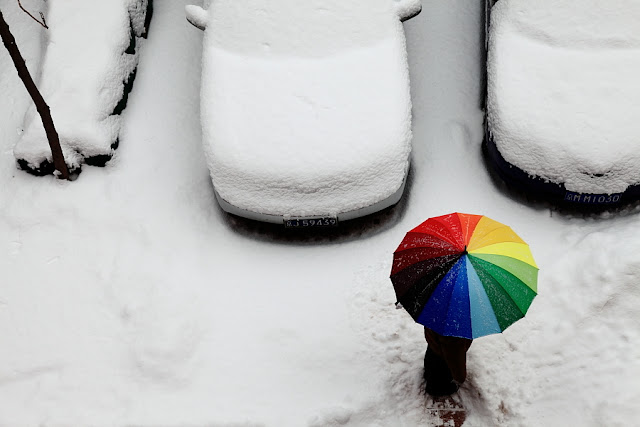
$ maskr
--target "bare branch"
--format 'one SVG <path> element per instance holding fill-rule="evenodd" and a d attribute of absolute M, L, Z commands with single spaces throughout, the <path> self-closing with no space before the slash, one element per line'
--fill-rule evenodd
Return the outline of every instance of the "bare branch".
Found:
<path fill-rule="evenodd" d="M 24 60 L 19 50 L 14 37 L 0 10 L 0 37 L 12 60 L 20 78 L 32 99 L 41 118 L 43 125 L 52 153 L 52 158 L 54 166 L 60 173 L 61 178 L 69 180 L 69 173 L 60 144 L 59 137 L 50 113 L 49 107 L 46 103 L 31 76 Z"/>
<path fill-rule="evenodd" d="M 28 11 L 23 7 L 20 0 L 17 0 L 18 3 L 20 8 L 35 21 L 45 28 L 48 29 L 49 27 L 47 26 L 45 18 L 42 12 L 39 12 L 42 22 L 40 21 L 35 17 Z"/>

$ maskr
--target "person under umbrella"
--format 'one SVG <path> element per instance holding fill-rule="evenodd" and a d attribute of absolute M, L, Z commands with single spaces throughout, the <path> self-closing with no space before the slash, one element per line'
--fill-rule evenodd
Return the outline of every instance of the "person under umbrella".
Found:
<path fill-rule="evenodd" d="M 430 329 L 425 326 L 424 333 L 428 346 L 425 354 L 424 363 L 424 377 L 426 384 L 425 391 L 433 396 L 439 396 L 448 395 L 456 392 L 461 384 L 466 380 L 467 373 L 466 368 L 466 355 L 468 350 L 472 343 L 471 339 L 457 337 L 443 336 Z"/>
<path fill-rule="evenodd" d="M 466 354 L 474 338 L 499 333 L 524 316 L 537 293 L 538 268 L 527 244 L 509 227 L 482 215 L 453 213 L 429 219 L 407 233 L 395 252 L 390 278 L 397 296 L 397 307 L 405 309 L 416 322 L 424 326 L 427 344 L 424 375 L 427 393 L 440 396 L 455 393 L 466 378 Z"/>

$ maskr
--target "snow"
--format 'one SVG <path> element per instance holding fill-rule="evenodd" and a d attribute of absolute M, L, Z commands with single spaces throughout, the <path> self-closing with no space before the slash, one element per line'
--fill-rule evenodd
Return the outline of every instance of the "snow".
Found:
<path fill-rule="evenodd" d="M 397 13 L 401 20 L 404 21 L 413 17 L 417 15 L 421 11 L 422 7 L 422 0 L 394 0 L 394 4 Z"/>
<path fill-rule="evenodd" d="M 640 183 L 640 153 L 638 149 L 640 124 L 635 118 L 640 114 L 640 106 L 636 101 L 640 95 L 640 84 L 637 77 L 640 66 L 640 4 L 637 0 L 601 1 L 544 0 L 533 2 L 525 0 L 501 0 L 493 7 L 491 15 L 491 40 L 489 46 L 489 93 L 490 127 L 497 147 L 507 161 L 530 174 L 558 183 L 564 183 L 567 190 L 582 193 L 610 194 L 624 192 L 628 186 Z"/>
<path fill-rule="evenodd" d="M 240 2 L 228 0 L 214 2 L 208 11 L 208 22 L 204 38 L 201 103 L 204 148 L 214 185 L 222 199 L 240 209 L 278 216 L 331 216 L 365 207 L 389 198 L 402 186 L 408 169 L 411 146 L 411 105 L 407 59 L 403 28 L 390 0 L 328 1 L 309 1 L 302 3 L 292 0 L 266 3 L 258 0 Z"/>
<path fill-rule="evenodd" d="M 530 246 L 540 270 L 538 294 L 526 316 L 503 333 L 474 340 L 468 355 L 469 378 L 456 397 L 467 409 L 466 426 L 633 426 L 640 392 L 639 299 L 638 293 L 640 225 L 637 206 L 596 216 L 571 215 L 515 197 L 496 186 L 482 160 L 481 62 L 481 5 L 464 0 L 424 0 L 422 14 L 406 23 L 414 111 L 412 168 L 405 198 L 396 208 L 373 217 L 344 223 L 334 233 L 300 234 L 228 217 L 218 208 L 201 147 L 199 112 L 202 34 L 184 20 L 184 1 L 155 2 L 153 29 L 141 53 L 138 77 L 123 117 L 120 148 L 105 168 L 86 167 L 76 182 L 34 177 L 16 169 L 12 149 L 29 100 L 4 50 L 0 48 L 0 252 L 0 424 L 4 426 L 92 425 L 97 426 L 403 426 L 436 425 L 439 417 L 430 413 L 420 389 L 425 344 L 421 329 L 405 311 L 394 309 L 395 295 L 389 279 L 393 251 L 407 232 L 429 217 L 456 211 L 483 214 L 512 227 Z M 12 22 L 29 57 L 37 57 L 39 34 L 26 19 Z M 9 9 L 10 0 L 0 0 L 3 13 Z"/>
<path fill-rule="evenodd" d="M 65 0 L 42 3 L 36 9 L 44 13 L 49 30 L 38 30 L 44 37 L 43 60 L 40 70 L 39 89 L 50 109 L 66 161 L 72 169 L 78 169 L 85 158 L 110 155 L 119 135 L 122 118 L 113 112 L 125 93 L 123 83 L 129 80 L 137 64 L 138 50 L 132 53 L 125 53 L 130 44 L 131 26 L 141 35 L 143 30 L 146 0 L 91 1 L 79 0 Z M 14 150 L 17 159 L 26 161 L 31 169 L 38 169 L 43 162 L 51 160 L 50 150 L 41 119 L 35 108 L 31 106 L 25 119 L 24 131 Z M 32 30 L 37 29 L 38 24 L 30 22 Z"/>
<path fill-rule="evenodd" d="M 42 54 L 42 42 L 44 29 L 37 24 L 27 15 L 21 11 L 16 2 L 5 5 L 4 0 L 1 9 L 5 20 L 8 24 L 27 66 L 31 71 L 34 82 L 38 77 Z M 16 136 L 21 130 L 21 124 L 10 129 L 10 124 L 17 123 L 21 120 L 31 100 L 23 96 L 11 96 L 15 90 L 12 86 L 16 85 L 17 73 L 3 44 L 0 50 L 1 65 L 0 70 L 0 94 L 2 94 L 0 105 L 0 116 L 2 120 L 0 124 L 0 137 L 4 140 L 14 141 Z M 41 10 L 44 4 L 44 0 L 35 0 L 30 2 L 23 2 L 23 6 L 32 10 Z M 26 95 L 26 89 L 20 88 Z"/>

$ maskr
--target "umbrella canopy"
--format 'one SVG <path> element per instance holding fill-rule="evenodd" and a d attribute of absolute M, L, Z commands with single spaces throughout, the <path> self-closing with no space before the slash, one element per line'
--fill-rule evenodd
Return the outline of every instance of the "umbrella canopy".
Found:
<path fill-rule="evenodd" d="M 527 244 L 509 227 L 485 216 L 459 213 L 431 218 L 408 232 L 394 254 L 394 259 L 390 278 L 394 286 L 398 303 L 402 305 L 416 321 L 442 335 L 473 339 L 482 336 L 501 332 L 516 321 L 524 316 L 537 293 L 537 282 L 538 268 Z"/>

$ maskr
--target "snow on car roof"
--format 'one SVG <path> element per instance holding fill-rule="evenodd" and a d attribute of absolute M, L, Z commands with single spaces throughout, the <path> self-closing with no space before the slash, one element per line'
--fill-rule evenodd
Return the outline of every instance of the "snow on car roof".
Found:
<path fill-rule="evenodd" d="M 640 0 L 599 1 L 595 0 L 499 0 L 492 9 L 488 61 L 488 98 L 489 126 L 496 144 L 505 160 L 531 174 L 564 184 L 568 190 L 585 193 L 617 193 L 640 181 L 640 93 L 640 26 Z"/>
<path fill-rule="evenodd" d="M 215 188 L 224 200 L 241 209 L 268 214 L 290 216 L 330 215 L 362 208 L 386 199 L 401 187 L 408 168 L 411 136 L 411 108 L 408 69 L 403 28 L 390 0 L 260 2 L 251 0 L 245 2 L 221 1 L 209 10 L 210 19 L 204 41 L 201 99 L 204 147 Z M 240 41 L 232 42 L 235 24 L 252 31 Z M 216 13 L 223 10 L 234 17 L 233 25 L 219 25 L 226 20 Z M 256 47 L 262 52 L 254 55 Z"/>

